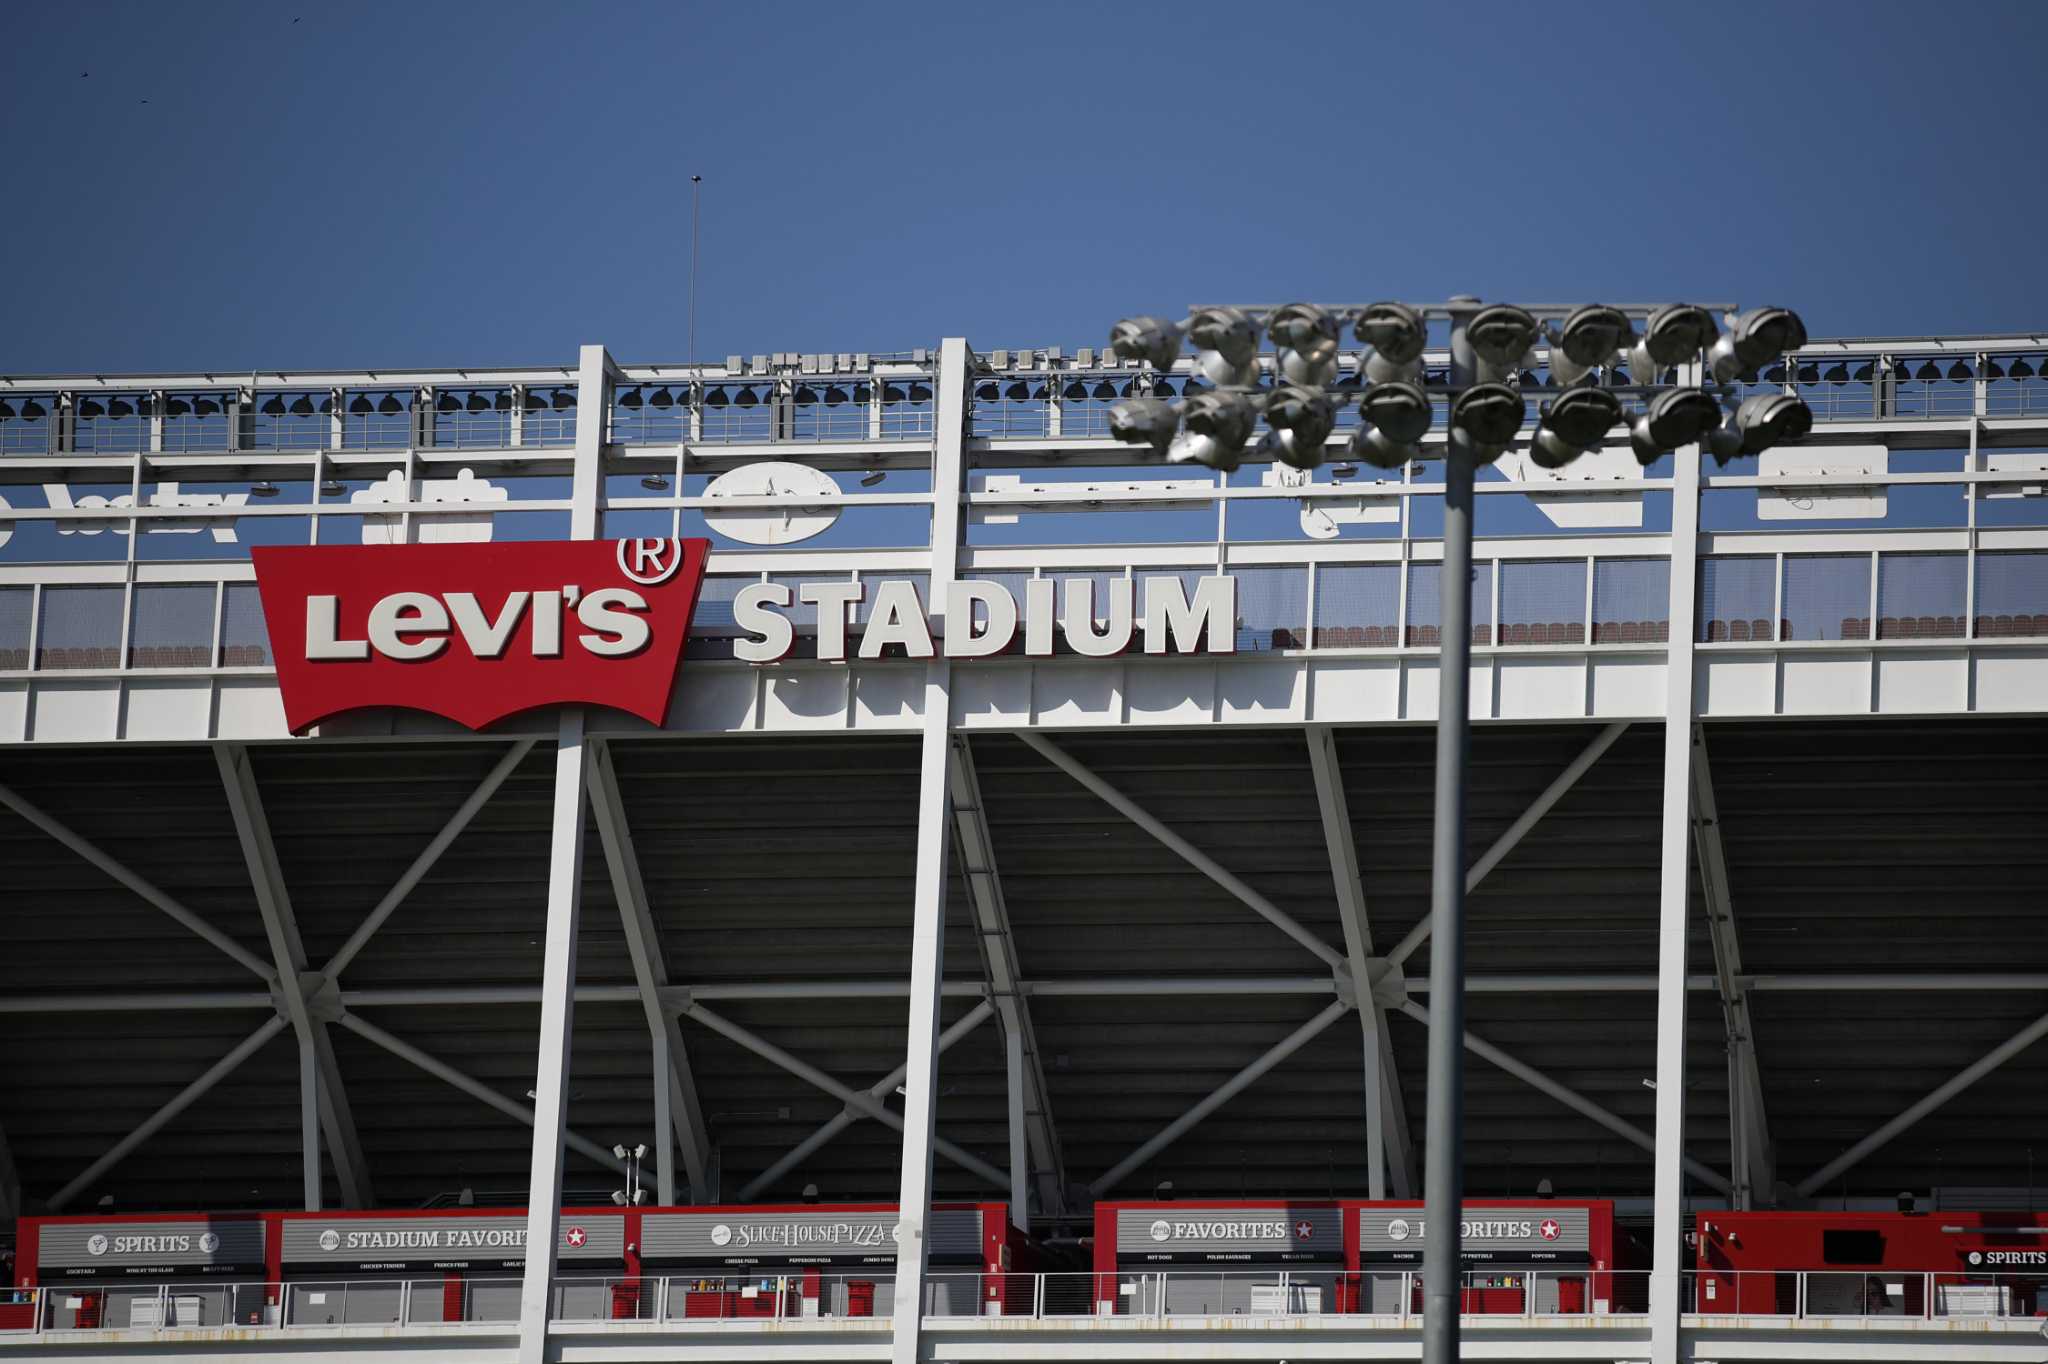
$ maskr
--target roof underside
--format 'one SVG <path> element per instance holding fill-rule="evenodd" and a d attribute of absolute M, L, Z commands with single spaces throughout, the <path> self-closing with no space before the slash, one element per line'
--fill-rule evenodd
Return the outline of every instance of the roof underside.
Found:
<path fill-rule="evenodd" d="M 1710 726 L 1708 739 L 1744 968 L 1753 973 L 2048 971 L 2046 720 L 1808 722 Z M 674 983 L 905 979 L 915 851 L 917 741 L 828 738 L 614 741 L 615 764 Z M 972 740 L 1023 977 L 1326 976 L 1319 960 L 1014 738 Z M 1663 734 L 1642 724 L 1628 731 L 1469 899 L 1468 970 L 1476 976 L 1655 972 Z M 1750 999 L 1780 1177 L 1794 1183 L 2040 1015 L 2042 997 L 2017 991 L 1791 993 L 1758 989 Z M 1071 1183 L 1084 1185 L 1331 1002 L 1328 994 L 1036 997 L 1029 1002 Z M 504 752 L 498 742 L 365 744 L 314 741 L 252 749 L 255 773 L 311 962 L 327 961 Z M 268 1017 L 248 1010 L 0 1013 L 0 1119 L 33 1209 Z M 1058 743 L 1336 948 L 1344 944 L 1307 748 L 1299 731 L 1062 735 Z M 6 754 L 0 780 L 260 955 L 269 951 L 214 755 L 204 747 L 117 747 Z M 522 764 L 343 975 L 345 990 L 539 984 L 553 753 L 540 746 Z M 0 811 L 0 996 L 263 990 L 258 978 L 23 820 Z M 1347 1015 L 1111 1191 L 1133 1197 L 1170 1178 L 1180 1197 L 1364 1193 L 1361 1028 Z M 73 1209 L 288 1206 L 298 1201 L 297 1050 L 287 1030 L 73 1202 Z M 527 1129 L 351 1032 L 333 1031 L 378 1202 L 410 1206 L 457 1189 L 517 1199 L 526 1184 Z M 1641 1128 L 1653 1126 L 1654 996 L 1646 991 L 1474 993 L 1470 1029 Z M 1476 1196 L 1527 1192 L 1547 1177 L 1561 1196 L 1647 1193 L 1649 1154 L 1480 1060 L 1467 1056 L 1467 1189 Z M 1849 1172 L 1826 1195 L 2030 1182 L 2029 1134 L 2048 1129 L 2048 1043 L 2025 1051 Z M 1384 953 L 1427 912 L 1433 732 L 1379 727 L 1336 737 L 1375 950 Z M 843 1107 L 840 1102 L 686 1017 L 681 1025 L 728 1196 Z M 716 1012 L 859 1089 L 902 1062 L 905 1001 L 885 998 L 722 1000 Z M 588 1001 L 577 1006 L 570 1125 L 603 1145 L 651 1136 L 650 1045 L 638 1003 Z M 519 1102 L 533 1083 L 537 1004 L 360 1006 L 360 1015 Z M 1484 727 L 1474 733 L 1468 858 L 1475 860 L 1593 736 L 1589 726 Z M 940 1133 L 1000 1168 L 1007 1160 L 1002 1037 L 989 1021 L 943 1057 Z M 899 1144 L 890 1129 L 862 1120 L 760 1196 L 793 1197 L 809 1182 L 828 1200 L 894 1198 Z M 1688 1155 L 1728 1167 L 1727 1070 L 1719 1002 L 1697 991 L 1689 1003 Z M 589 834 L 577 974 L 586 985 L 634 979 L 596 830 Z M 1422 1145 L 1425 1027 L 1397 1014 L 1389 1025 L 1417 1149 Z M 983 979 L 967 891 L 956 877 L 948 899 L 947 978 Z M 603 1196 L 616 1178 L 571 1152 L 568 1186 Z M 1696 884 L 1690 969 L 1710 974 L 1714 959 Z M 941 1197 L 996 1192 L 941 1158 Z"/>

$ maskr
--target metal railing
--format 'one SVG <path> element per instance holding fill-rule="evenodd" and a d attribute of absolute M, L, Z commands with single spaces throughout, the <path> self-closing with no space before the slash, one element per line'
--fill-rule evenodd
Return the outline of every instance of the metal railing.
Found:
<path fill-rule="evenodd" d="M 1942 1272 L 1887 1270 L 1829 1270 L 1775 1271 L 1698 1270 L 1686 1272 L 1685 1309 L 1705 1315 L 1766 1316 L 1801 1319 L 1848 1318 L 2048 1320 L 2048 1273 Z"/>

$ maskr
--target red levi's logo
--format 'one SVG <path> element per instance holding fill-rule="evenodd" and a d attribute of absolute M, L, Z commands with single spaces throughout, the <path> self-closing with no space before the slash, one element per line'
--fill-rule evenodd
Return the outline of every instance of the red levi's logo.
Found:
<path fill-rule="evenodd" d="M 707 539 L 257 548 L 251 551 L 288 725 L 295 734 L 328 717 L 356 708 L 390 706 L 426 710 L 476 730 L 516 712 L 553 704 L 586 703 L 613 707 L 660 725 L 666 713 L 708 554 Z"/>

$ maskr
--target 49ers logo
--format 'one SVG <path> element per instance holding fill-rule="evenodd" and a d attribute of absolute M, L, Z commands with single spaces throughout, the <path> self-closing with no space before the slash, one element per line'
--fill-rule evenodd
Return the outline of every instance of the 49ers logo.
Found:
<path fill-rule="evenodd" d="M 399 706 L 431 711 L 474 729 L 535 706 L 579 702 L 617 707 L 659 725 L 665 716 L 705 561 L 707 541 L 515 542 L 357 547 L 259 548 L 253 558 L 289 727 L 296 732 L 342 711 L 369 706 Z"/>

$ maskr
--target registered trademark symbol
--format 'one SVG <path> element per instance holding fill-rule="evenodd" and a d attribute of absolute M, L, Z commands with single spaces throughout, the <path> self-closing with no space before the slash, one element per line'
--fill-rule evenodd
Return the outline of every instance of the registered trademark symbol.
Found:
<path fill-rule="evenodd" d="M 657 585 L 670 579 L 680 566 L 683 556 L 681 541 L 676 538 L 635 538 L 618 540 L 617 555 L 620 570 L 632 581 L 641 585 Z"/>

